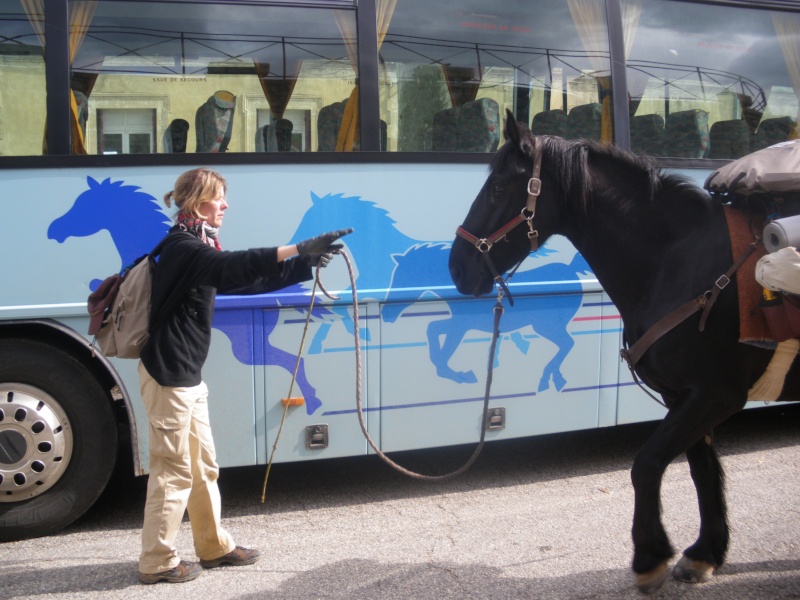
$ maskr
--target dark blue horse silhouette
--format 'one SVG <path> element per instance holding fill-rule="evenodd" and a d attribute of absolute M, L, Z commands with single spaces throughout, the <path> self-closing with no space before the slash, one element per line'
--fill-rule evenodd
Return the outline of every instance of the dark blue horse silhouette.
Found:
<path fill-rule="evenodd" d="M 383 299 L 388 288 L 395 265 L 391 255 L 404 251 L 419 242 L 400 232 L 386 210 L 376 206 L 374 202 L 365 200 L 357 196 L 346 196 L 342 193 L 319 196 L 311 192 L 312 205 L 306 212 L 297 230 L 289 243 L 292 244 L 325 231 L 354 227 L 355 232 L 342 239 L 357 268 L 357 286 L 360 298 Z M 334 320 L 341 320 L 348 332 L 353 333 L 353 323 L 346 306 L 339 305 L 332 308 L 331 318 L 327 318 L 317 330 L 309 347 L 309 354 L 319 353 Z M 369 339 L 368 328 L 362 326 L 361 331 L 363 339 Z"/>
<path fill-rule="evenodd" d="M 576 279 L 576 274 L 591 271 L 582 256 L 576 252 L 571 264 L 551 263 L 514 274 L 512 281 L 517 283 L 553 281 L 566 282 L 560 289 L 564 294 L 536 297 L 535 322 L 531 322 L 533 311 L 510 308 L 506 310 L 501 321 L 501 333 L 509 333 L 512 341 L 523 354 L 527 354 L 529 343 L 518 330 L 530 326 L 542 337 L 554 343 L 559 350 L 545 367 L 539 382 L 538 392 L 548 390 L 551 380 L 559 392 L 567 383 L 559 368 L 575 343 L 566 328 L 582 304 L 582 286 Z M 396 266 L 382 312 L 383 322 L 394 323 L 403 311 L 414 302 L 407 297 L 408 290 L 413 290 L 414 300 L 425 294 L 441 295 L 440 290 L 452 287 L 448 266 L 451 243 L 429 243 L 415 245 L 402 254 L 393 256 Z M 468 331 L 493 332 L 492 302 L 484 300 L 485 310 L 476 310 L 475 302 L 448 302 L 451 317 L 430 321 L 427 330 L 429 356 L 439 376 L 461 383 L 475 383 L 477 379 L 473 371 L 459 372 L 452 369 L 448 363 Z M 393 302 L 399 288 L 405 291 L 403 302 Z M 534 257 L 549 254 L 551 250 L 543 247 Z M 502 336 L 498 341 L 495 365 L 500 351 Z"/>
<path fill-rule="evenodd" d="M 172 222 L 161 210 L 155 198 L 132 185 L 125 185 L 123 181 L 112 182 L 109 178 L 101 182 L 87 176 L 88 190 L 79 195 L 68 212 L 51 223 L 48 229 L 48 238 L 63 243 L 67 238 L 91 236 L 105 230 L 109 232 L 121 259 L 120 271 L 151 250 L 169 230 Z M 263 310 L 263 337 L 266 348 L 262 351 L 258 344 L 253 343 L 252 313 L 248 310 L 217 310 L 214 315 L 213 326 L 223 332 L 230 339 L 234 356 L 241 362 L 248 365 L 261 364 L 280 366 L 292 373 L 295 367 L 296 355 L 272 346 L 268 338 L 280 318 L 278 310 Z M 313 414 L 322 404 L 306 377 L 302 358 L 297 375 L 297 383 L 305 400 L 307 414 Z M 265 295 L 264 308 L 281 306 L 275 295 Z M 89 288 L 93 291 L 102 280 L 94 279 Z M 283 291 L 296 291 L 303 286 L 293 286 Z"/>

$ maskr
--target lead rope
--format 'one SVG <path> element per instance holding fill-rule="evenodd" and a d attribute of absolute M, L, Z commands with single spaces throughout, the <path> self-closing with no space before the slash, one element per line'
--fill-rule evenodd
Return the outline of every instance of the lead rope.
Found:
<path fill-rule="evenodd" d="M 474 464 L 484 446 L 488 415 L 488 407 L 493 376 L 494 359 L 499 332 L 500 319 L 504 311 L 502 304 L 503 288 L 499 285 L 497 301 L 493 309 L 494 315 L 493 331 L 489 353 L 487 375 L 479 441 L 473 453 L 462 467 L 452 472 L 441 475 L 426 475 L 409 470 L 395 462 L 379 449 L 368 432 L 363 413 L 361 378 L 362 373 L 358 300 L 353 269 L 348 254 L 338 249 L 334 254 L 341 254 L 346 263 L 350 279 L 353 301 L 354 339 L 356 363 L 356 401 L 359 424 L 366 440 L 380 458 L 396 470 L 412 478 L 430 481 L 440 481 L 455 477 L 464 473 Z M 300 347 L 287 399 L 291 397 L 291 393 L 296 377 L 314 302 L 316 287 L 319 286 L 322 292 L 331 299 L 339 299 L 327 292 L 320 279 L 320 269 L 318 266 Z M 263 484 L 261 502 L 265 501 L 267 483 L 274 456 L 290 403 L 286 402 L 283 417 L 272 450 Z"/>

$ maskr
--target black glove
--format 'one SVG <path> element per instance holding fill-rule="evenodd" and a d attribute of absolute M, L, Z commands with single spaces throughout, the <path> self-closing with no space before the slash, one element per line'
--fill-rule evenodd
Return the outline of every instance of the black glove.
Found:
<path fill-rule="evenodd" d="M 320 268 L 324 268 L 329 264 L 333 257 L 333 252 L 328 252 L 321 255 L 320 256 L 318 261 L 316 265 L 311 265 Z M 341 244 L 337 244 L 336 247 L 341 249 L 342 245 Z"/>
<path fill-rule="evenodd" d="M 334 242 L 343 236 L 353 232 L 353 228 L 349 228 L 323 234 L 313 238 L 297 243 L 297 247 L 298 253 L 301 258 L 306 258 L 312 267 L 319 265 L 322 267 L 326 266 L 332 257 L 331 253 L 342 248 L 343 244 L 334 244 Z"/>

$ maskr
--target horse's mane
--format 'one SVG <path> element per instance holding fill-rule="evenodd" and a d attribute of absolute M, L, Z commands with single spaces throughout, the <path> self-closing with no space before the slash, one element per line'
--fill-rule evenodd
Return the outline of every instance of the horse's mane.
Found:
<path fill-rule="evenodd" d="M 322 202 L 324 203 L 331 202 L 337 203 L 337 209 L 347 214 L 352 214 L 356 212 L 368 214 L 372 216 L 379 216 L 383 218 L 390 224 L 395 224 L 396 222 L 389 214 L 388 210 L 378 206 L 376 202 L 362 199 L 360 196 L 345 196 L 343 193 L 327 194 L 320 196 L 311 191 L 312 197 L 312 205 Z M 348 206 L 343 209 L 341 204 L 346 202 Z"/>
<path fill-rule="evenodd" d="M 397 264 L 415 264 L 419 262 L 423 264 L 427 264 L 431 256 L 439 256 L 447 260 L 452 244 L 448 242 L 421 242 L 410 247 L 401 254 L 393 255 L 394 259 Z"/>
<path fill-rule="evenodd" d="M 618 203 L 621 209 L 629 209 L 642 203 L 652 206 L 667 192 L 681 193 L 688 198 L 705 198 L 690 179 L 682 175 L 663 173 L 651 158 L 638 156 L 610 144 L 584 139 L 568 140 L 552 136 L 537 136 L 549 176 L 555 179 L 561 196 L 569 201 L 577 214 L 588 215 L 590 199 L 603 183 L 592 178 L 589 164 L 606 163 L 626 172 L 626 176 L 620 183 L 638 181 L 642 187 L 638 194 L 619 194 Z M 528 170 L 533 157 L 527 157 L 523 163 L 512 144 L 505 144 L 496 154 L 491 165 L 492 170 L 499 169 L 504 172 Z M 533 136 L 520 125 L 526 142 L 523 147 L 533 147 Z M 606 185 L 604 192 L 614 191 Z"/>

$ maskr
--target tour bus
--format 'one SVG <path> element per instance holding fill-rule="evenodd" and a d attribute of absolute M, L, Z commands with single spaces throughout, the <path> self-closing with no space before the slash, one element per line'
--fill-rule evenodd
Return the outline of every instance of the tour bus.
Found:
<path fill-rule="evenodd" d="M 515 301 L 502 316 L 488 413 L 482 407 L 496 297 L 468 298 L 456 293 L 446 268 L 450 245 L 499 145 L 506 110 L 538 135 L 594 139 L 655 158 L 663 169 L 683 173 L 701 184 L 710 171 L 735 158 L 795 136 L 800 88 L 800 1 L 555 0 L 156 0 L 0 0 L 0 178 L 3 252 L 0 291 L 0 541 L 47 535 L 73 522 L 99 498 L 126 443 L 137 475 L 148 473 L 148 428 L 139 391 L 136 360 L 109 358 L 91 344 L 86 299 L 102 280 L 151 250 L 170 228 L 176 212 L 161 201 L 182 172 L 205 165 L 227 178 L 229 207 L 220 237 L 224 250 L 289 244 L 333 229 L 353 227 L 343 240 L 357 290 L 358 328 L 354 322 L 353 287 L 345 259 L 337 256 L 320 275 L 329 299 L 309 282 L 266 295 L 217 297 L 210 354 L 202 374 L 210 389 L 211 418 L 220 466 L 266 465 L 273 453 L 276 463 L 373 454 L 359 427 L 355 397 L 360 389 L 367 429 L 382 453 L 474 443 L 485 425 L 488 441 L 658 419 L 664 411 L 637 386 L 620 357 L 620 316 L 580 253 L 558 236 L 528 258 L 509 283 Z M 362 366 L 356 370 L 356 334 Z"/>

